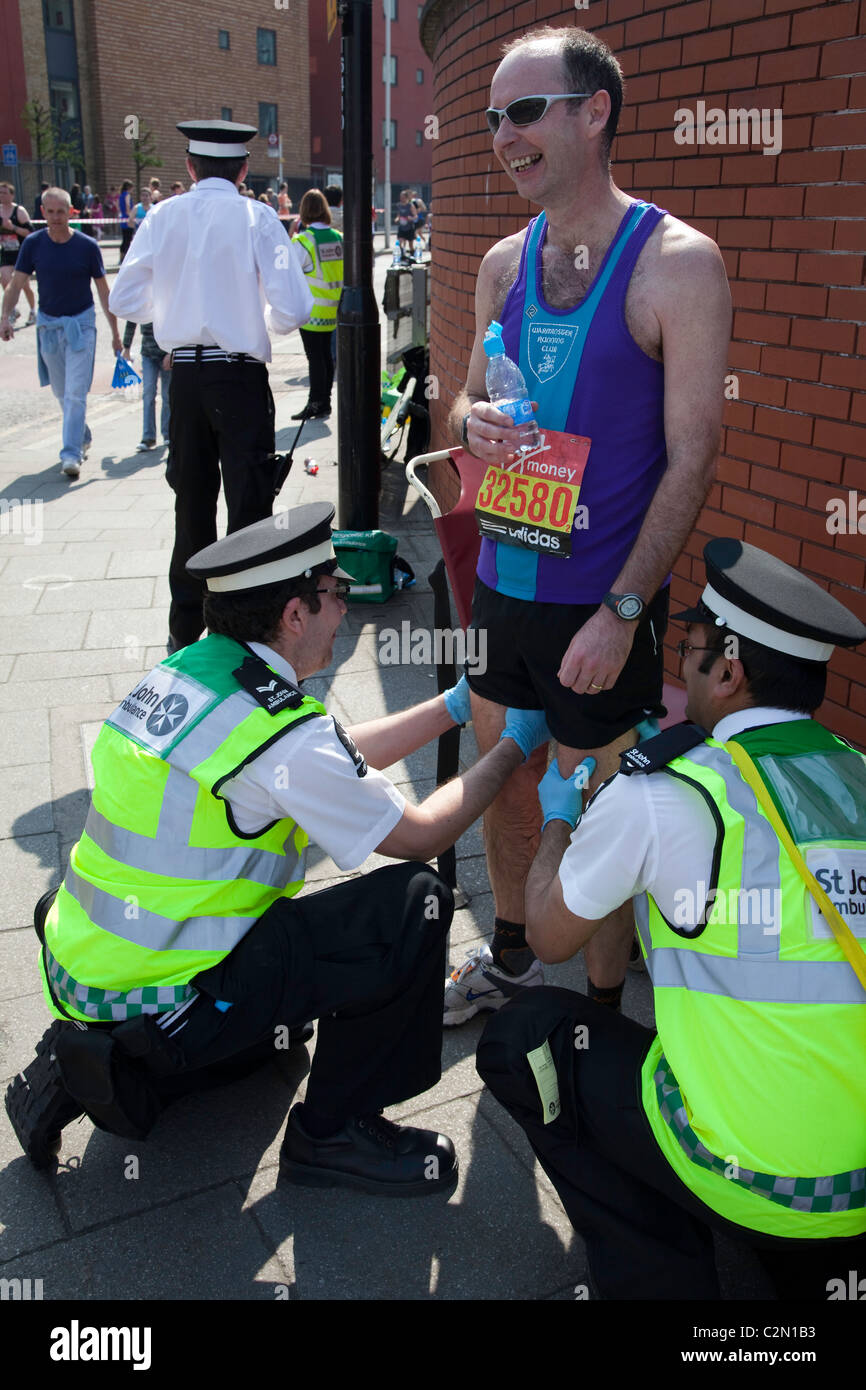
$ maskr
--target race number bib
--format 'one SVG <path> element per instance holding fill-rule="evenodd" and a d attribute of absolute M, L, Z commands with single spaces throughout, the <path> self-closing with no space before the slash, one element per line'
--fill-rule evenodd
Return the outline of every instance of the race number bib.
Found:
<path fill-rule="evenodd" d="M 551 431 L 543 431 L 538 445 L 508 470 L 492 465 L 487 468 L 476 498 L 475 512 L 480 534 L 499 542 L 565 558 L 571 556 L 572 530 L 586 529 L 588 522 L 587 508 L 579 504 L 580 489 L 591 444 L 590 439 Z"/>

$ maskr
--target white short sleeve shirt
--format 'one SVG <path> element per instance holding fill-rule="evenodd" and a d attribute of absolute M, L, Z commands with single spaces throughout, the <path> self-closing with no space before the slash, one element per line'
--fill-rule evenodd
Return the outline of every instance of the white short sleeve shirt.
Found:
<path fill-rule="evenodd" d="M 332 716 L 316 716 L 294 729 L 245 766 L 236 778 L 224 785 L 223 794 L 229 802 L 238 828 L 249 834 L 278 819 L 291 817 L 345 872 L 359 867 L 401 819 L 406 804 L 404 798 L 383 773 L 369 767 L 363 777 L 352 755 L 339 736 Z M 261 643 L 249 643 L 250 648 L 280 674 L 297 686 L 297 677 L 289 662 Z"/>

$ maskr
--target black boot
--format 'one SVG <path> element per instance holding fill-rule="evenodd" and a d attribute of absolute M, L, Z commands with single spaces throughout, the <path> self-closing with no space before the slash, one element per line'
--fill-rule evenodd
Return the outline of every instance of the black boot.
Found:
<path fill-rule="evenodd" d="M 5 1096 L 6 1110 L 15 1133 L 24 1151 L 36 1168 L 45 1169 L 52 1165 L 60 1148 L 62 1128 L 85 1113 L 80 1104 L 70 1096 L 63 1084 L 54 1052 L 55 1042 L 61 1033 L 74 1028 L 74 1024 L 56 1020 L 36 1046 L 36 1056 L 29 1066 L 10 1083 Z"/>

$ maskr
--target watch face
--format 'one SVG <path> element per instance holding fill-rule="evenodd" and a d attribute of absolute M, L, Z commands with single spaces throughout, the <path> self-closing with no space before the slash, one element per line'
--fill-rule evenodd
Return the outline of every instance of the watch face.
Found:
<path fill-rule="evenodd" d="M 642 600 L 638 596 L 628 595 L 618 601 L 616 606 L 618 614 L 624 619 L 628 620 L 633 619 L 639 616 L 643 608 Z"/>

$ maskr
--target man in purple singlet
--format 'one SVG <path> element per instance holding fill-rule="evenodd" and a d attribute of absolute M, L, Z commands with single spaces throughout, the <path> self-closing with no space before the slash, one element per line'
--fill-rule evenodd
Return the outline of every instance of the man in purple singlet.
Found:
<path fill-rule="evenodd" d="M 495 244 L 481 263 L 476 290 L 476 336 L 465 390 L 456 398 L 450 418 L 455 439 L 487 465 L 505 469 L 517 459 L 520 431 L 486 399 L 483 335 L 491 319 L 501 321 L 506 353 L 521 366 L 540 426 L 590 441 L 580 492 L 563 488 L 548 518 L 541 489 L 527 526 L 484 526 L 472 623 L 487 630 L 487 668 L 483 677 L 469 672 L 474 730 L 482 754 L 498 740 L 508 706 L 545 709 L 560 773 L 568 779 L 587 755 L 597 762 L 589 792 L 616 771 L 620 752 L 635 742 L 637 723 L 660 710 L 669 577 L 713 482 L 720 430 L 731 317 L 730 293 L 721 256 L 714 242 L 668 213 L 618 190 L 610 176 L 610 151 L 622 102 L 622 74 L 607 45 L 580 28 L 538 29 L 509 44 L 493 78 L 488 116 L 496 156 L 520 194 L 542 209 L 526 229 Z M 525 940 L 524 885 L 537 848 L 540 822 L 537 788 L 548 754 L 541 748 L 511 778 L 485 817 L 486 853 L 495 906 L 494 941 L 469 957 L 446 984 L 444 1022 L 458 1024 L 482 1009 L 496 1009 L 523 987 L 543 983 L 542 969 Z M 585 946 L 589 995 L 617 1009 L 633 934 L 632 906 L 625 904 Z M 571 535 L 562 532 L 565 501 L 573 510 Z"/>

